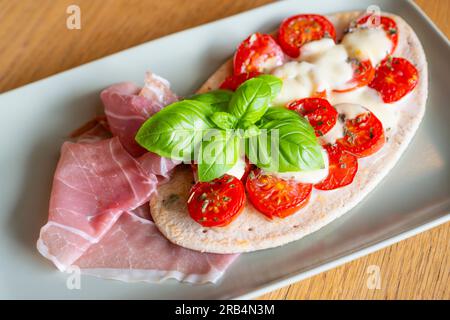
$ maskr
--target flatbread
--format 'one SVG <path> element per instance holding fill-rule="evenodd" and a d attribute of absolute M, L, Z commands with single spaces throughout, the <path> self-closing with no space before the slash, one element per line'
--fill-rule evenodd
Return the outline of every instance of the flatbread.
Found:
<path fill-rule="evenodd" d="M 399 44 L 393 55 L 403 57 L 414 63 L 419 72 L 419 84 L 406 98 L 406 107 L 400 110 L 397 127 L 381 150 L 374 155 L 359 161 L 359 170 L 353 182 L 346 187 L 331 191 L 313 191 L 312 197 L 307 206 L 287 218 L 270 220 L 260 213 L 248 202 L 242 214 L 227 227 L 205 228 L 189 217 L 186 204 L 189 190 L 193 184 L 193 176 L 190 168 L 181 166 L 176 170 L 171 181 L 159 187 L 157 193 L 150 201 L 152 216 L 158 228 L 171 242 L 187 248 L 204 252 L 223 253 L 232 253 L 247 252 L 279 246 L 301 238 L 319 229 L 350 210 L 355 206 L 388 174 L 410 142 L 423 118 L 428 89 L 427 63 L 421 43 L 411 27 L 401 17 L 388 13 L 382 13 L 395 20 L 399 29 Z M 198 91 L 203 92 L 216 88 L 232 71 L 232 60 L 230 59 L 213 74 Z M 362 12 L 347 12 L 327 16 L 335 24 L 338 39 L 350 22 L 359 16 Z"/>

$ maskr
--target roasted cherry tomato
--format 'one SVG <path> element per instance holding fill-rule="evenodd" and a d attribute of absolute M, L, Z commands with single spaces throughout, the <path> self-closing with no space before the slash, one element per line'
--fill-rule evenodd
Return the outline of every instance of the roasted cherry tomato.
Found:
<path fill-rule="evenodd" d="M 285 180 L 270 174 L 261 173 L 260 169 L 255 169 L 250 172 L 246 182 L 246 188 L 249 200 L 256 209 L 271 219 L 274 217 L 284 218 L 294 213 L 301 208 L 306 205 L 310 197 L 312 186 L 311 184 L 307 184 L 299 183 L 294 180 Z"/>
<path fill-rule="evenodd" d="M 308 120 L 311 125 L 315 130 L 316 136 L 322 136 L 328 132 L 336 123 L 338 118 L 338 114 L 335 108 L 333 108 L 329 102 L 325 99 L 319 98 L 305 98 L 303 99 L 295 100 L 291 102 L 287 105 L 288 109 L 296 111 L 302 115 Z"/>
<path fill-rule="evenodd" d="M 362 113 L 358 115 L 353 119 L 345 119 L 344 128 L 344 137 L 337 140 L 336 142 L 345 150 L 358 157 L 365 157 L 373 154 L 382 148 L 385 142 L 384 130 L 381 122 L 373 113 L 368 111 L 369 112 Z"/>
<path fill-rule="evenodd" d="M 328 175 L 324 180 L 319 183 L 314 185 L 315 189 L 326 190 L 331 190 L 346 186 L 352 183 L 358 169 L 358 164 L 357 157 L 343 150 L 341 146 L 337 144 L 328 144 L 324 146 L 329 158 L 329 171 Z"/>
<path fill-rule="evenodd" d="M 417 69 L 407 60 L 403 58 L 391 57 L 387 57 L 376 69 L 375 76 L 369 86 L 379 92 L 382 98 L 385 103 L 392 103 L 398 101 L 408 93 L 414 89 L 418 82 L 418 78 L 419 78 Z"/>
<path fill-rule="evenodd" d="M 284 63 L 284 55 L 282 50 L 273 37 L 267 34 L 254 33 L 242 42 L 237 49 L 234 58 L 234 74 L 237 74 L 253 72 L 263 72 L 280 65 Z"/>
<path fill-rule="evenodd" d="M 296 58 L 300 55 L 300 51 L 301 46 L 308 42 L 321 39 L 325 37 L 336 39 L 336 32 L 332 23 L 326 18 L 324 16 L 311 14 L 301 14 L 299 15 L 293 16 L 283 21 L 279 28 L 278 39 L 281 47 L 285 53 L 291 57 Z"/>
<path fill-rule="evenodd" d="M 222 226 L 228 225 L 231 221 L 239 215 L 243 209 L 245 204 L 245 192 L 243 184 L 240 180 L 233 176 L 225 174 L 221 177 L 209 182 L 198 182 L 191 188 L 187 204 L 188 210 L 191 217 L 197 222 L 203 226 L 207 227 Z"/>
<path fill-rule="evenodd" d="M 224 80 L 220 86 L 221 89 L 225 89 L 229 90 L 234 91 L 244 82 L 248 80 L 261 74 L 260 72 L 256 71 L 250 71 L 252 72 L 248 72 L 239 74 L 234 74 L 230 76 L 229 76 Z"/>
<path fill-rule="evenodd" d="M 353 77 L 351 81 L 346 84 L 343 88 L 333 90 L 336 92 L 346 92 L 354 90 L 354 89 L 368 85 L 373 79 L 375 74 L 375 70 L 369 60 L 361 61 L 357 59 L 351 59 L 350 62 L 352 66 L 353 70 Z"/>
<path fill-rule="evenodd" d="M 383 16 L 379 16 L 380 20 L 379 21 L 383 29 L 385 30 L 386 34 L 391 41 L 392 42 L 392 46 L 390 54 L 394 52 L 397 46 L 398 42 L 398 29 L 395 21 L 389 17 Z M 376 22 L 376 17 L 371 14 L 364 16 L 357 21 L 357 26 L 373 27 Z M 370 19 L 368 18 L 373 17 Z"/>

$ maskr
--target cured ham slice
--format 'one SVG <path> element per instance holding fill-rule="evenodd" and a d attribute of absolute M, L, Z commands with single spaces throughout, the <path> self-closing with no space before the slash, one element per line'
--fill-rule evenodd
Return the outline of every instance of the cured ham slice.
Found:
<path fill-rule="evenodd" d="M 83 274 L 127 281 L 138 281 L 157 282 L 170 278 L 193 283 L 215 282 L 221 277 L 228 266 L 236 259 L 237 255 L 206 254 L 180 247 L 169 242 L 158 230 L 153 222 L 148 201 L 157 184 L 167 181 L 173 168 L 179 163 L 146 151 L 138 146 L 134 139 L 137 130 L 144 121 L 167 104 L 177 100 L 176 96 L 171 92 L 167 81 L 149 72 L 143 89 L 128 82 L 112 86 L 102 92 L 106 116 L 98 116 L 71 134 L 77 143 L 67 142 L 62 146 L 61 157 L 55 173 L 51 197 L 48 223 L 42 228 L 37 246 L 41 254 L 49 259 L 62 271 L 73 265 L 80 267 Z"/>
<path fill-rule="evenodd" d="M 156 176 L 143 170 L 139 163 L 124 150 L 117 137 L 88 144 L 67 142 L 63 144 L 60 160 L 55 173 L 52 190 L 49 213 L 49 221 L 41 230 L 38 248 L 42 254 L 52 260 L 59 269 L 64 270 L 74 262 L 94 243 L 98 242 L 101 238 L 112 226 L 124 211 L 131 210 L 147 202 L 150 196 L 155 190 L 157 182 Z"/>
<path fill-rule="evenodd" d="M 144 170 L 149 173 L 157 175 L 161 183 L 166 181 L 170 178 L 170 174 L 177 165 L 181 163 L 180 161 L 172 160 L 167 158 L 161 157 L 151 152 L 147 152 L 147 153 L 137 159 L 137 160 L 141 165 Z"/>
<path fill-rule="evenodd" d="M 70 137 L 74 139 L 79 143 L 90 143 L 113 137 L 112 136 L 105 116 L 99 116 L 89 121 L 81 127 L 70 134 Z"/>
<path fill-rule="evenodd" d="M 153 221 L 153 219 L 151 215 L 149 203 L 147 202 L 133 210 L 133 214 L 141 218 L 148 220 Z"/>
<path fill-rule="evenodd" d="M 105 112 L 111 132 L 114 136 L 118 136 L 125 149 L 136 158 L 147 152 L 135 142 L 135 136 L 140 126 L 152 115 L 162 109 L 166 105 L 176 101 L 177 97 L 170 91 L 169 83 L 165 80 L 151 73 L 148 73 L 145 81 L 145 85 L 142 89 L 134 84 L 129 82 L 120 83 L 109 87 L 101 92 L 101 98 L 105 108 Z"/>
<path fill-rule="evenodd" d="M 101 241 L 91 246 L 87 251 L 75 264 L 81 268 L 82 273 L 107 278 L 131 282 L 138 281 L 156 282 L 171 278 L 181 281 L 197 283 L 214 282 L 220 278 L 228 266 L 236 259 L 237 255 L 208 254 L 183 248 L 168 241 L 158 230 L 153 222 L 142 218 L 131 212 L 125 212 L 108 232 Z"/>

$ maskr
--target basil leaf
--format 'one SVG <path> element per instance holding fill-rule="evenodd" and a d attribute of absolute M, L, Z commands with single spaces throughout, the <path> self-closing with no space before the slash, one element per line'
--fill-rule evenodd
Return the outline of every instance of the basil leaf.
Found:
<path fill-rule="evenodd" d="M 244 139 L 245 138 L 248 138 L 259 135 L 261 131 L 256 125 L 252 125 L 246 129 L 245 130 L 243 134 Z"/>
<path fill-rule="evenodd" d="M 233 91 L 219 89 L 204 93 L 191 96 L 189 99 L 203 102 L 208 104 L 212 106 L 217 111 L 227 111 L 227 108 L 232 96 L 233 96 Z"/>
<path fill-rule="evenodd" d="M 240 85 L 232 97 L 229 106 L 229 112 L 235 116 L 238 120 L 237 127 L 245 129 L 258 121 L 263 116 L 267 109 L 271 93 L 271 89 L 265 80 L 256 78 L 245 81 L 241 86 Z"/>
<path fill-rule="evenodd" d="M 281 79 L 275 76 L 266 74 L 265 74 L 255 77 L 261 79 L 262 79 L 270 86 L 271 90 L 271 96 L 270 100 L 274 100 L 280 92 L 282 87 L 283 82 L 282 81 Z"/>
<path fill-rule="evenodd" d="M 135 139 L 144 148 L 161 156 L 173 159 L 187 161 L 193 159 L 193 154 L 200 142 L 203 131 L 215 127 L 209 118 L 215 111 L 213 107 L 201 101 L 189 100 L 183 100 L 167 106 L 147 120 L 138 131 Z"/>
<path fill-rule="evenodd" d="M 296 113 L 286 109 L 273 107 L 269 109 L 260 122 L 260 135 L 249 138 L 246 145 L 246 152 L 250 161 L 259 167 L 271 172 L 306 171 L 320 169 L 324 167 L 324 161 L 321 147 L 313 129 L 306 119 L 300 116 Z"/>
<path fill-rule="evenodd" d="M 239 137 L 231 131 L 217 130 L 212 129 L 207 131 L 207 132 L 203 137 L 198 160 L 198 175 L 199 181 L 210 181 L 223 175 L 235 165 L 238 159 L 239 153 Z"/>
<path fill-rule="evenodd" d="M 218 128 L 225 129 L 230 129 L 234 128 L 237 122 L 237 120 L 232 114 L 225 112 L 216 112 L 211 116 L 211 120 Z"/>
<path fill-rule="evenodd" d="M 282 121 L 283 120 L 294 120 L 301 121 L 305 120 L 304 117 L 300 116 L 296 111 L 290 110 L 283 107 L 270 107 L 266 112 L 259 122 L 258 121 L 259 126 L 261 126 L 269 121 L 276 120 Z"/>

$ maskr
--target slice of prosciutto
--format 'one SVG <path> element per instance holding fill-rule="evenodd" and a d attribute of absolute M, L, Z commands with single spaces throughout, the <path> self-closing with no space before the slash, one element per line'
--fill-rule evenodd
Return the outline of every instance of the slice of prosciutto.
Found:
<path fill-rule="evenodd" d="M 135 140 L 135 136 L 139 128 L 147 119 L 167 105 L 177 100 L 176 95 L 172 93 L 168 82 L 164 79 L 151 73 L 147 73 L 145 82 L 145 86 L 141 88 L 130 82 L 126 82 L 113 85 L 102 91 L 100 96 L 105 108 L 105 112 L 111 132 L 115 136 L 119 137 L 120 141 L 128 152 L 135 157 L 143 155 L 146 150 L 139 146 Z"/>
<path fill-rule="evenodd" d="M 75 264 L 85 274 L 126 281 L 138 281 L 157 282 L 170 278 L 193 283 L 215 282 L 222 276 L 228 266 L 236 259 L 237 255 L 206 254 L 183 248 L 169 242 L 157 229 L 152 219 L 148 202 L 157 185 L 169 179 L 171 171 L 179 163 L 142 150 L 134 141 L 135 132 L 145 120 L 167 104 L 176 100 L 176 96 L 170 91 L 167 81 L 149 72 L 146 79 L 145 87 L 141 89 L 130 83 L 124 83 L 112 86 L 101 93 L 105 106 L 106 117 L 99 116 L 71 134 L 76 141 L 63 143 L 61 157 L 54 176 L 48 222 L 41 230 L 37 246 L 40 253 L 52 261 L 62 272 Z"/>
<path fill-rule="evenodd" d="M 159 282 L 171 278 L 186 282 L 197 283 L 215 282 L 219 279 L 230 264 L 236 259 L 238 255 L 207 254 L 183 248 L 168 241 L 158 230 L 153 222 L 138 216 L 131 212 L 125 212 L 108 232 L 101 241 L 91 246 L 87 251 L 75 264 L 81 268 L 82 273 L 99 277 L 120 280 L 130 282 L 140 281 L 153 282 Z"/>
<path fill-rule="evenodd" d="M 62 147 L 61 156 L 54 177 L 50 202 L 49 215 L 49 221 L 41 230 L 38 246 L 40 252 L 55 263 L 58 268 L 63 271 L 80 257 L 93 243 L 97 243 L 102 237 L 114 224 L 124 211 L 132 210 L 146 202 L 155 190 L 157 182 L 156 176 L 143 170 L 139 163 L 125 151 L 117 137 L 91 143 L 79 143 L 65 142 Z"/>
<path fill-rule="evenodd" d="M 81 127 L 71 133 L 70 137 L 79 143 L 90 143 L 113 137 L 112 136 L 105 116 L 98 116 L 93 119 L 89 121 Z"/>

